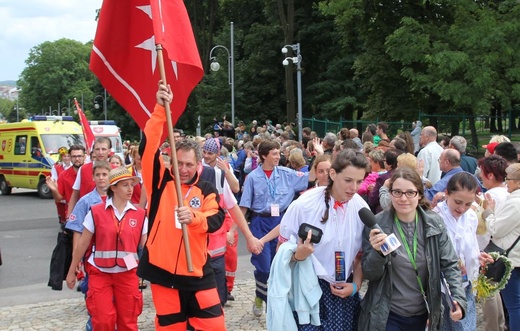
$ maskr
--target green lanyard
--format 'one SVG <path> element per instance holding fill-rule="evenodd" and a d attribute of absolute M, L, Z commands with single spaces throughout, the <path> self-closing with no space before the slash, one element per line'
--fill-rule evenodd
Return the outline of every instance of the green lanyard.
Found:
<path fill-rule="evenodd" d="M 417 249 L 418 244 L 417 233 L 418 219 L 418 215 L 416 212 L 415 219 L 415 227 L 413 241 L 413 256 L 409 247 L 408 242 L 399 221 L 396 215 L 394 217 L 395 222 L 407 253 L 410 261 L 414 269 L 421 292 L 426 303 L 426 297 L 421 278 L 418 272 L 416 263 Z"/>

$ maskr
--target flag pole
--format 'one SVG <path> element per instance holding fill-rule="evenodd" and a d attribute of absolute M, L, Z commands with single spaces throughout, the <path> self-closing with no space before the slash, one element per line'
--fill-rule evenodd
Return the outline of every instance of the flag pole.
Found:
<path fill-rule="evenodd" d="M 164 106 L 166 113 L 169 140 L 171 149 L 171 160 L 175 182 L 178 202 L 178 206 L 182 208 L 183 203 L 180 179 L 178 166 L 176 152 L 175 139 L 173 133 L 173 125 L 171 117 L 170 103 L 164 101 Z M 181 224 L 187 264 L 188 271 L 193 273 L 193 269 L 187 225 L 183 223 Z M 157 56 L 161 79 L 164 84 L 167 85 L 166 74 L 165 72 L 164 61 L 161 44 L 156 44 Z"/>

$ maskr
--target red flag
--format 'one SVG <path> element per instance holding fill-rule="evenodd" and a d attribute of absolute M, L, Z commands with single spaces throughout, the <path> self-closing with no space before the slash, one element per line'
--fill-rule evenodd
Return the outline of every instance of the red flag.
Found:
<path fill-rule="evenodd" d="M 125 110 L 129 112 L 140 128 L 144 128 L 145 124 L 153 110 L 156 100 L 157 84 L 160 78 L 155 45 L 162 44 L 167 78 L 167 83 L 171 85 L 174 95 L 174 99 L 171 105 L 172 119 L 174 125 L 185 109 L 187 100 L 191 92 L 202 78 L 204 73 L 188 15 L 182 0 L 104 0 L 100 14 L 90 62 L 90 68 L 109 92 Z"/>
<path fill-rule="evenodd" d="M 76 106 L 77 112 L 79 116 L 81 125 L 82 126 L 85 143 L 85 146 L 88 154 L 91 152 L 95 141 L 95 137 L 93 132 L 85 115 L 80 106 L 78 102 L 75 97 L 74 101 Z"/>

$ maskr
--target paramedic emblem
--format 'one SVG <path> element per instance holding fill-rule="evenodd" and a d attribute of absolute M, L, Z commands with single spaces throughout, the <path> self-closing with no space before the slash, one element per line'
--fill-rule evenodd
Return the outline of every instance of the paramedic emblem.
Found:
<path fill-rule="evenodd" d="M 190 207 L 195 208 L 200 208 L 201 206 L 201 202 L 199 198 L 197 197 L 195 197 L 191 199 L 189 203 Z"/>
<path fill-rule="evenodd" d="M 129 221 L 129 225 L 132 227 L 136 227 L 137 223 L 137 220 L 135 219 L 130 219 Z"/>
<path fill-rule="evenodd" d="M 6 140 L 3 140 L 2 143 L 2 151 L 5 151 L 6 145 Z"/>

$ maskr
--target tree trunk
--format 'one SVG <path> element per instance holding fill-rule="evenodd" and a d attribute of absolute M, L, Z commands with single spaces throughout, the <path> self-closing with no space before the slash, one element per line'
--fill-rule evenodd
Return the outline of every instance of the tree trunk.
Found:
<path fill-rule="evenodd" d="M 478 145 L 479 147 L 477 132 L 476 125 L 475 116 L 470 116 L 469 118 L 469 122 L 471 141 L 471 145 L 476 146 L 478 151 Z"/>
<path fill-rule="evenodd" d="M 502 107 L 500 103 L 498 102 L 497 101 L 496 108 L 497 112 L 496 112 L 498 127 L 498 132 L 503 132 L 503 126 L 502 111 Z"/>
<path fill-rule="evenodd" d="M 490 110 L 489 124 L 489 128 L 490 132 L 497 132 L 496 122 L 497 118 L 497 114 L 495 106 L 493 106 Z"/>

